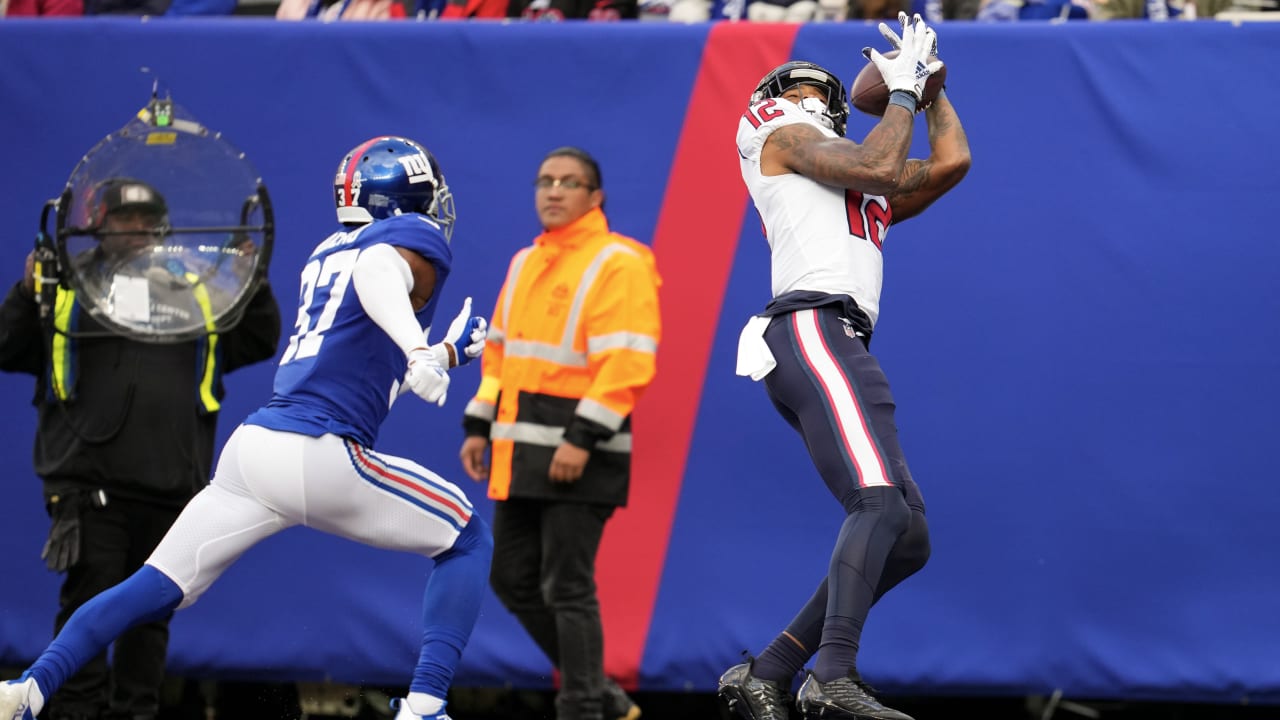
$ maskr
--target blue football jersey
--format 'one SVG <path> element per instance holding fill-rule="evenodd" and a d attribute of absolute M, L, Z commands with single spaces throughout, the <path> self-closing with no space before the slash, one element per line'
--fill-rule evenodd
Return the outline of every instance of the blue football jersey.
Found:
<path fill-rule="evenodd" d="M 316 247 L 301 273 L 297 323 L 275 375 L 273 399 L 246 419 L 246 423 L 317 437 L 329 433 L 349 438 L 367 447 L 372 445 L 396 395 L 407 368 L 404 353 L 364 311 L 349 279 L 361 250 L 382 243 L 418 252 L 436 268 L 436 283 L 430 299 L 416 315 L 421 327 L 429 326 L 451 266 L 451 252 L 445 236 L 434 222 L 421 214 L 408 214 L 385 219 L 348 231 L 335 233 Z"/>

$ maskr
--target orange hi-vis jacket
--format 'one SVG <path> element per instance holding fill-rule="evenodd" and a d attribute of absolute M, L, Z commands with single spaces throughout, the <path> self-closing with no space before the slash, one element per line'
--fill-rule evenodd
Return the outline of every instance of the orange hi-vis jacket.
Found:
<path fill-rule="evenodd" d="M 655 375 L 660 326 L 657 265 L 648 246 L 609 231 L 604 213 L 596 208 L 564 228 L 543 233 L 513 257 L 493 313 L 482 362 L 482 383 L 466 409 L 467 434 L 487 434 L 491 442 L 489 498 L 527 497 L 625 505 L 629 488 L 631 441 L 630 416 L 637 401 Z M 565 440 L 592 451 L 582 478 L 572 483 L 551 483 L 547 476 L 555 449 Z"/>

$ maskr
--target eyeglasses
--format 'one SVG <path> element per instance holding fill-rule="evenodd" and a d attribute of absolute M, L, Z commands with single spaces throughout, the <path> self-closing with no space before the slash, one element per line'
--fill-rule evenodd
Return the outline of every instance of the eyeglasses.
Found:
<path fill-rule="evenodd" d="M 585 188 L 589 190 L 596 190 L 594 186 L 585 181 L 575 177 L 555 178 L 548 176 L 541 176 L 535 179 L 534 184 L 535 188 L 542 190 L 547 190 L 557 187 L 561 187 L 567 190 L 575 190 L 581 188 Z"/>

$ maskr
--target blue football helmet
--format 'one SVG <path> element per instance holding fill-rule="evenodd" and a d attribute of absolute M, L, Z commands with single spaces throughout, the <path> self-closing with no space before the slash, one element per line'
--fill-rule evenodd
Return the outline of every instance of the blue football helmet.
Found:
<path fill-rule="evenodd" d="M 817 112 L 811 107 L 802 106 L 806 110 L 830 122 L 829 127 L 841 137 L 845 136 L 846 128 L 850 112 L 845 88 L 836 76 L 820 66 L 807 61 L 790 61 L 779 66 L 766 75 L 758 84 L 751 97 L 752 105 L 767 98 L 780 97 L 789 89 L 797 85 L 805 84 L 812 85 L 824 90 L 827 99 L 826 106 Z M 814 104 L 818 104 L 815 97 Z"/>
<path fill-rule="evenodd" d="M 456 215 L 453 200 L 438 163 L 432 154 L 415 141 L 403 137 L 381 136 L 364 142 L 347 154 L 339 165 L 335 179 L 335 197 L 338 221 L 345 224 L 362 224 L 407 213 L 420 213 L 432 218 L 440 225 L 446 238 L 450 240 Z"/>

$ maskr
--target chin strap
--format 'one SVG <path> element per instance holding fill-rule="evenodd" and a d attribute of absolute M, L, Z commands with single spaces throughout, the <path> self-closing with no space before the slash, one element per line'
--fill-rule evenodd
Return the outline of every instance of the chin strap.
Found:
<path fill-rule="evenodd" d="M 816 97 L 806 97 L 801 100 L 799 107 L 814 117 L 827 129 L 835 131 L 835 123 L 829 112 L 827 105 L 824 101 Z"/>

